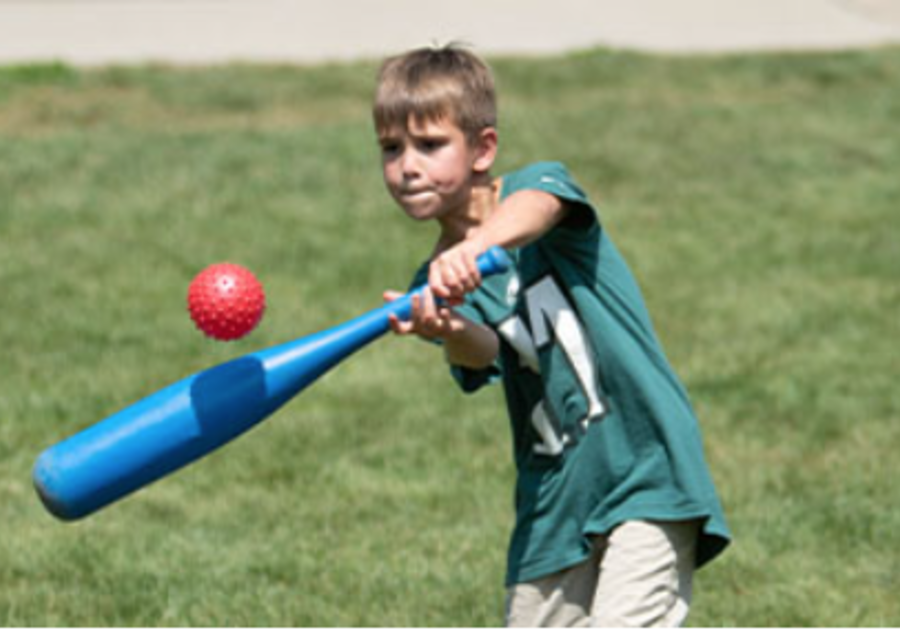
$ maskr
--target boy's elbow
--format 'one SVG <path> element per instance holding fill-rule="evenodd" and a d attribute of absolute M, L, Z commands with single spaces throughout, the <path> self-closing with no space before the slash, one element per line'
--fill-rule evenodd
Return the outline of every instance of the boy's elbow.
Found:
<path fill-rule="evenodd" d="M 490 359 L 486 357 L 475 358 L 469 357 L 453 357 L 448 354 L 447 357 L 447 361 L 450 365 L 475 371 L 485 370 L 493 366 L 496 358 Z"/>
<path fill-rule="evenodd" d="M 493 352 L 485 348 L 476 350 L 470 349 L 466 351 L 455 351 L 448 346 L 445 350 L 445 358 L 449 364 L 455 366 L 477 371 L 486 369 L 492 366 L 495 362 L 497 358 L 497 352 Z"/>

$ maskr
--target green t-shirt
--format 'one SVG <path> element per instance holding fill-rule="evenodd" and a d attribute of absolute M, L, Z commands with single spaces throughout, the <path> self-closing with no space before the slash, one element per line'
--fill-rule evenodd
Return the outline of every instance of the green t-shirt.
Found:
<path fill-rule="evenodd" d="M 626 520 L 703 520 L 696 565 L 701 566 L 725 549 L 730 536 L 704 456 L 701 434 L 685 390 L 670 366 L 656 336 L 637 283 L 597 217 L 596 211 L 561 163 L 535 163 L 502 178 L 502 198 L 525 189 L 548 191 L 573 207 L 566 220 L 532 244 L 510 252 L 515 265 L 508 273 L 490 277 L 456 311 L 468 319 L 491 326 L 501 338 L 501 352 L 494 366 L 479 372 L 452 366 L 453 375 L 463 390 L 470 393 L 501 377 L 512 427 L 515 463 L 517 467 L 516 522 L 509 549 L 507 584 L 531 581 L 579 563 L 589 556 L 590 535 L 605 533 Z M 427 267 L 422 267 L 415 283 L 426 281 Z"/>

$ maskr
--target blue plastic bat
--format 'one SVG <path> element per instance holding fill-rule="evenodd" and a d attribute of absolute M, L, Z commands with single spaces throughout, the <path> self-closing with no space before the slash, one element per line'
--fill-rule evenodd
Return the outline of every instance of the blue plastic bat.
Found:
<path fill-rule="evenodd" d="M 391 314 L 406 320 L 410 315 L 412 297 L 420 288 L 397 300 L 338 326 L 227 362 L 188 377 L 153 394 L 44 451 L 39 457 L 33 471 L 34 484 L 43 503 L 52 514 L 63 520 L 75 520 L 84 517 L 217 449 L 263 420 L 338 363 L 387 332 Z M 505 271 L 511 262 L 501 248 L 491 248 L 478 259 L 479 271 L 485 276 Z"/>

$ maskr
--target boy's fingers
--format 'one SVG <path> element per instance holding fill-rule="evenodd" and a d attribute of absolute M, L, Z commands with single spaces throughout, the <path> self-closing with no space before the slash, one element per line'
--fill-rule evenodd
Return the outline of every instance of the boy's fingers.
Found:
<path fill-rule="evenodd" d="M 429 287 L 427 287 L 422 291 L 421 304 L 421 313 L 422 319 L 426 321 L 434 318 L 436 313 L 436 307 L 433 293 Z"/>
<path fill-rule="evenodd" d="M 464 262 L 466 266 L 467 274 L 466 278 L 468 282 L 467 285 L 467 292 L 473 291 L 481 285 L 482 279 L 481 274 L 478 268 L 477 261 L 474 256 L 469 256 L 465 258 Z"/>
<path fill-rule="evenodd" d="M 441 334 L 442 324 L 439 317 L 439 309 L 430 290 L 427 287 L 423 293 L 422 324 L 422 331 L 427 335 L 431 337 Z"/>
<path fill-rule="evenodd" d="M 444 306 L 439 309 L 438 314 L 445 326 L 449 326 L 453 315 L 451 308 Z"/>
<path fill-rule="evenodd" d="M 464 261 L 458 258 L 451 263 L 450 270 L 451 278 L 448 283 L 448 287 L 451 291 L 453 295 L 458 295 L 466 291 L 468 283 L 468 278 L 469 274 Z"/>
<path fill-rule="evenodd" d="M 467 278 L 470 274 L 464 260 L 460 258 L 460 254 L 456 252 L 444 256 L 438 259 L 434 266 L 435 270 L 434 281 L 430 283 L 436 295 L 442 298 L 446 298 L 464 293 L 468 282 Z"/>
<path fill-rule="evenodd" d="M 421 294 L 413 295 L 412 302 L 413 307 L 410 322 L 412 330 L 418 334 L 428 336 L 432 336 L 433 323 L 434 319 L 434 301 L 432 296 L 430 290 L 426 287 Z"/>
<path fill-rule="evenodd" d="M 446 262 L 441 259 L 432 264 L 429 273 L 429 286 L 433 294 L 441 298 L 446 298 L 451 294 L 448 285 L 452 280 L 451 274 L 447 272 Z"/>
<path fill-rule="evenodd" d="M 455 253 L 448 262 L 448 273 L 445 277 L 449 293 L 454 297 L 459 297 L 478 288 L 481 282 L 481 276 L 477 266 L 477 261 L 470 251 L 464 249 Z"/>
<path fill-rule="evenodd" d="M 402 335 L 409 335 L 412 331 L 412 325 L 408 322 L 401 321 L 397 316 L 393 314 L 389 316 L 389 323 L 390 327 L 395 334 Z"/>

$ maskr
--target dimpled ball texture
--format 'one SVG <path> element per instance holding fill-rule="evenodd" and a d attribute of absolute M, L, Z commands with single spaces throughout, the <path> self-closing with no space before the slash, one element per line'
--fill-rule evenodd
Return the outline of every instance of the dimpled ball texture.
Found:
<path fill-rule="evenodd" d="M 194 278 L 189 287 L 187 300 L 189 313 L 197 328 L 209 337 L 222 341 L 236 340 L 246 335 L 256 327 L 261 319 L 265 308 L 265 294 L 262 286 L 253 273 L 242 266 L 230 263 L 219 263 L 208 266 Z"/>

